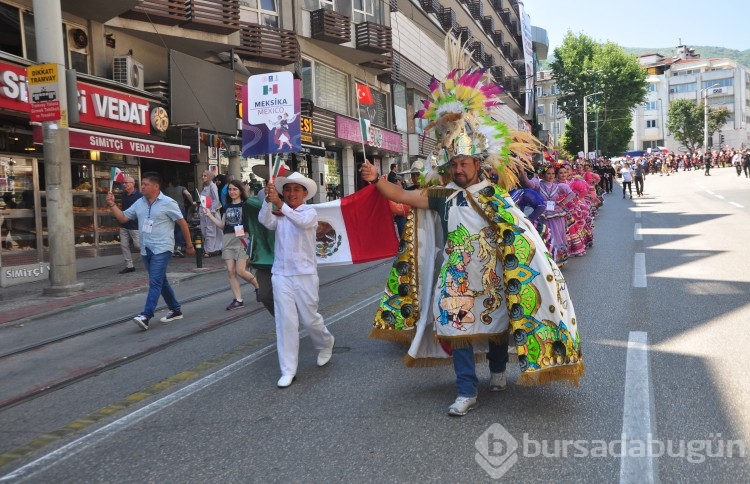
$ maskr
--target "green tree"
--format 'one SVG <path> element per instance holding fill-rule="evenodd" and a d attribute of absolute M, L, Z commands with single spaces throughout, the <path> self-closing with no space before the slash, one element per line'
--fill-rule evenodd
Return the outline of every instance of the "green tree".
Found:
<path fill-rule="evenodd" d="M 704 106 L 689 99 L 678 99 L 670 102 L 667 118 L 667 129 L 672 132 L 673 137 L 691 152 L 703 147 L 705 115 Z M 708 134 L 709 138 L 725 124 L 730 115 L 726 107 L 716 109 L 708 108 Z"/>
<path fill-rule="evenodd" d="M 568 31 L 562 45 L 554 50 L 554 59 L 550 65 L 553 76 L 561 93 L 558 98 L 558 105 L 568 118 L 565 134 L 561 141 L 562 148 L 571 153 L 583 152 L 583 115 L 584 95 L 588 98 L 588 142 L 589 152 L 597 148 L 606 156 L 617 156 L 626 151 L 633 134 L 631 126 L 633 108 L 644 101 L 646 96 L 646 71 L 640 66 L 636 57 L 628 54 L 619 46 L 611 42 L 600 44 L 584 34 L 575 35 Z M 597 96 L 589 96 L 599 92 Z"/>

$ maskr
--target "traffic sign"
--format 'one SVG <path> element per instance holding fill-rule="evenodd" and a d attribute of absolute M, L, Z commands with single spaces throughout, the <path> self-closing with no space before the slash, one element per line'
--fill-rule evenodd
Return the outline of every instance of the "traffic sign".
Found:
<path fill-rule="evenodd" d="M 62 114 L 60 102 L 60 91 L 58 68 L 58 64 L 42 64 L 33 66 L 27 67 L 27 77 L 29 88 L 29 95 L 31 103 L 30 117 L 32 122 L 56 121 L 62 119 Z"/>

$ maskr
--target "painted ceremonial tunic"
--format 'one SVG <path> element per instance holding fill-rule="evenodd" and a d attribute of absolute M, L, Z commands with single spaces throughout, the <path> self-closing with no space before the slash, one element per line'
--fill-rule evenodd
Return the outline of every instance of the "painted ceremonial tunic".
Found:
<path fill-rule="evenodd" d="M 476 352 L 485 352 L 488 340 L 501 340 L 510 335 L 510 343 L 516 345 L 521 371 L 520 385 L 560 380 L 576 383 L 584 373 L 577 322 L 565 281 L 534 227 L 513 202 L 505 190 L 484 181 L 464 191 L 453 184 L 428 191 L 428 197 L 443 200 L 429 203 L 431 208 L 446 207 L 443 211 L 413 210 L 409 217 L 376 318 L 371 337 L 407 342 L 410 346 L 404 361 L 407 365 L 427 365 L 450 358 L 450 348 L 471 342 Z M 458 192 L 466 197 L 467 206 L 460 201 Z"/>

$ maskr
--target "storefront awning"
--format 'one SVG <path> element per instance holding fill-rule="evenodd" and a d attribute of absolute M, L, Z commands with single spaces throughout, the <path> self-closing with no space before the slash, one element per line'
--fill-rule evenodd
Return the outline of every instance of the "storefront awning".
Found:
<path fill-rule="evenodd" d="M 69 128 L 70 148 L 75 149 L 90 150 L 149 158 L 188 163 L 190 162 L 190 148 L 186 146 L 103 133 L 73 128 Z M 43 144 L 42 128 L 34 125 L 34 143 Z"/>

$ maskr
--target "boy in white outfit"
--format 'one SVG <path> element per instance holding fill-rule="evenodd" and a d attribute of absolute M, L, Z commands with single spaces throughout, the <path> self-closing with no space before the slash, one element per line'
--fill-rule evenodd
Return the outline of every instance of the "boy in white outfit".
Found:
<path fill-rule="evenodd" d="M 317 221 L 317 211 L 304 202 L 313 197 L 317 190 L 317 184 L 311 179 L 295 172 L 285 177 L 277 177 L 274 183 L 269 183 L 265 189 L 266 196 L 259 214 L 259 221 L 268 229 L 276 231 L 272 274 L 278 354 L 281 372 L 281 377 L 276 384 L 280 388 L 287 388 L 294 381 L 298 364 L 299 340 L 299 322 L 306 328 L 315 348 L 319 351 L 316 365 L 323 366 L 331 359 L 334 342 L 334 338 L 324 324 L 322 316 L 318 313 L 319 293 L 319 282 L 315 252 Z M 280 191 L 283 195 L 283 202 L 279 195 Z"/>

